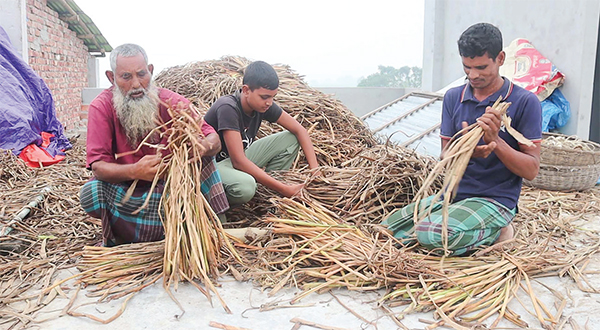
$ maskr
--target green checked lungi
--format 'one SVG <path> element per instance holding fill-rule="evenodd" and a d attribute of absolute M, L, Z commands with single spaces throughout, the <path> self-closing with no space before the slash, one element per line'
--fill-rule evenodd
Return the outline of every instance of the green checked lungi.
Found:
<path fill-rule="evenodd" d="M 157 241 L 164 238 L 164 231 L 159 212 L 159 204 L 164 188 L 164 182 L 159 182 L 153 191 L 149 192 L 150 182 L 139 183 L 131 197 L 125 204 L 121 203 L 132 182 L 118 183 L 110 183 L 98 180 L 92 179 L 83 186 L 80 192 L 80 201 L 83 208 L 90 216 L 101 219 L 103 242 L 104 246 L 112 246 L 125 243 Z M 202 157 L 201 188 L 202 193 L 216 214 L 224 213 L 229 207 L 219 172 L 216 169 L 216 163 L 213 157 Z M 132 214 L 145 203 L 148 194 L 151 194 L 149 204 L 138 213 Z"/>
<path fill-rule="evenodd" d="M 479 247 L 492 245 L 499 237 L 501 229 L 509 225 L 516 213 L 516 209 L 509 209 L 494 200 L 487 198 L 474 197 L 462 200 L 449 205 L 448 214 L 448 248 L 453 256 L 463 255 Z M 430 216 L 420 221 L 415 229 L 413 215 L 415 204 L 414 202 L 391 214 L 382 222 L 393 232 L 395 237 L 412 242 L 416 239 L 421 245 L 437 254 L 443 254 L 442 229 L 443 218 L 442 211 L 442 201 L 438 201 L 434 205 Z M 420 202 L 421 207 L 424 207 L 426 213 L 434 197 L 430 196 Z"/>

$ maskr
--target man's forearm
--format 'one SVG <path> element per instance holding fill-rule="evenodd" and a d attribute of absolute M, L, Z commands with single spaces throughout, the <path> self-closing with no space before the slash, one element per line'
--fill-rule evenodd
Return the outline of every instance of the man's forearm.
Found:
<path fill-rule="evenodd" d="M 497 145 L 494 152 L 507 168 L 513 173 L 528 180 L 533 180 L 539 171 L 539 144 L 536 144 L 537 150 L 529 153 L 513 149 L 513 148 L 502 139 L 498 137 L 497 141 Z"/>
<path fill-rule="evenodd" d="M 135 173 L 134 164 L 123 164 L 109 163 L 102 161 L 97 161 L 92 164 L 92 170 L 95 177 L 99 180 L 112 183 L 117 183 L 127 181 L 135 180 Z"/>

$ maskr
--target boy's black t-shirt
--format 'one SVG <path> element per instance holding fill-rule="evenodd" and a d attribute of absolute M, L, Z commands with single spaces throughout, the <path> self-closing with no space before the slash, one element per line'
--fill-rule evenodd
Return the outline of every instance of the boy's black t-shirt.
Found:
<path fill-rule="evenodd" d="M 233 94 L 221 97 L 213 104 L 204 116 L 205 121 L 210 125 L 218 132 L 221 142 L 221 151 L 216 156 L 217 163 L 218 162 L 229 157 L 228 150 L 223 137 L 224 130 L 234 130 L 240 132 L 244 150 L 248 148 L 253 142 L 259 129 L 263 119 L 273 123 L 277 121 L 281 115 L 282 110 L 275 102 L 265 113 L 253 112 L 253 116 L 249 116 L 244 113 L 241 106 L 240 91 L 238 91 Z"/>

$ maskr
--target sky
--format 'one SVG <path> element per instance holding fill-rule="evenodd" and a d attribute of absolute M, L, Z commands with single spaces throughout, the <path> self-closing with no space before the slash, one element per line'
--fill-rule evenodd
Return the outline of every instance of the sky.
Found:
<path fill-rule="evenodd" d="M 265 0 L 251 1 L 227 0 L 221 1 L 211 0 L 190 1 L 180 0 L 147 1 L 131 0 L 76 0 L 77 5 L 91 18 L 112 47 L 125 43 L 136 43 L 143 47 L 155 69 L 155 75 L 166 68 L 191 62 L 217 59 L 227 55 L 241 56 L 253 60 L 262 60 L 272 64 L 287 64 L 314 87 L 355 87 L 361 78 L 376 72 L 379 65 L 398 67 L 406 66 L 422 66 L 424 11 L 424 0 L 373 0 L 357 2 L 332 0 L 277 1 Z M 100 59 L 101 87 L 110 86 L 103 72 L 110 68 L 107 57 Z"/>

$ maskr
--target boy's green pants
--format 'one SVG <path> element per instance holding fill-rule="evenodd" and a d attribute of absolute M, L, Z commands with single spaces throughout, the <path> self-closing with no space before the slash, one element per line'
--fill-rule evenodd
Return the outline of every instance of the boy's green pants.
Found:
<path fill-rule="evenodd" d="M 244 151 L 247 158 L 260 168 L 264 168 L 266 172 L 289 169 L 297 156 L 300 145 L 295 135 L 288 131 L 284 131 L 260 139 L 256 141 Z M 230 205 L 235 206 L 248 202 L 254 195 L 256 191 L 256 181 L 251 175 L 233 168 L 230 158 L 217 162 L 217 168 L 220 174 L 225 191 Z"/>

